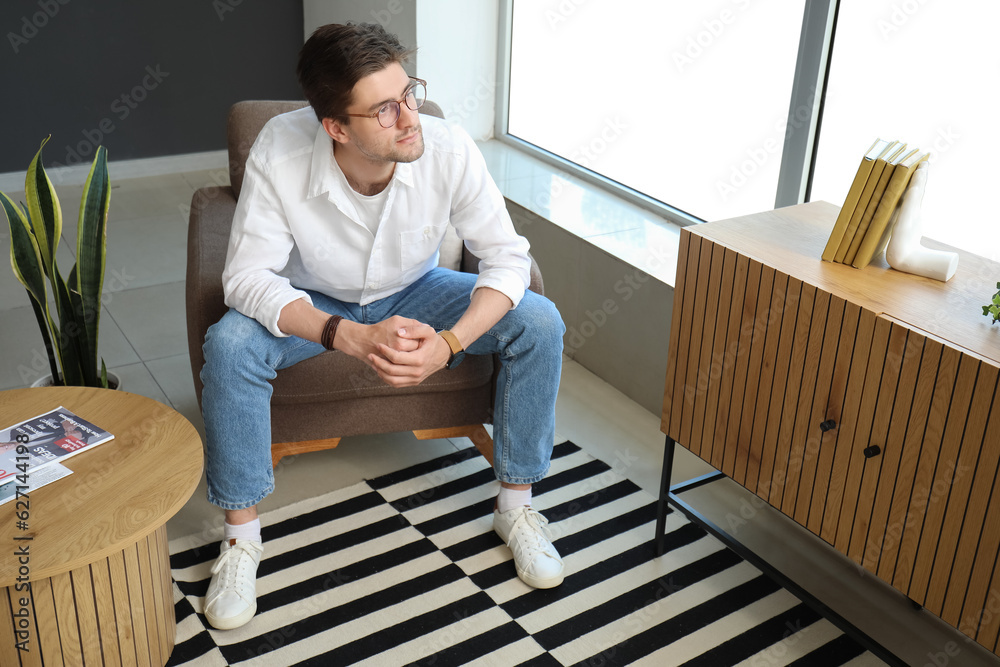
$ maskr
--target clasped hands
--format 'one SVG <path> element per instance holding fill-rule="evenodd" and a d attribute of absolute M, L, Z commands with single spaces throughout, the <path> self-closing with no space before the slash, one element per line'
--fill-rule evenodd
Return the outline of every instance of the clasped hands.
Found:
<path fill-rule="evenodd" d="M 393 387 L 405 387 L 418 385 L 435 372 L 444 368 L 451 354 L 449 346 L 432 327 L 416 320 L 399 316 L 394 316 L 374 324 L 365 326 L 359 341 L 347 352 L 364 361 L 375 370 L 383 381 Z"/>

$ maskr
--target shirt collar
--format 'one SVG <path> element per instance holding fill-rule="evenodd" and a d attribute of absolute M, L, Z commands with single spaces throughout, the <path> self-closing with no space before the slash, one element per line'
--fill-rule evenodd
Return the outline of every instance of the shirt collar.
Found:
<path fill-rule="evenodd" d="M 334 157 L 333 151 L 332 140 L 321 125 L 318 129 L 314 144 L 308 192 L 308 198 L 316 197 L 328 192 L 335 195 L 346 195 L 343 189 L 346 179 L 338 179 L 334 175 L 341 170 Z M 393 179 L 409 187 L 414 187 L 413 163 L 396 163 Z"/>

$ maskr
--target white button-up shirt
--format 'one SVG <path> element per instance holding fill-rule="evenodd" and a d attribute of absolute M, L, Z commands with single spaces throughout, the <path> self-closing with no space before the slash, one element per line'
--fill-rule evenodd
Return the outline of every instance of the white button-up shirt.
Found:
<path fill-rule="evenodd" d="M 450 225 L 480 262 L 476 286 L 497 289 L 517 305 L 529 283 L 528 241 L 515 232 L 502 196 L 490 176 L 478 147 L 459 126 L 422 114 L 425 151 L 414 163 L 396 163 L 379 225 L 374 236 L 364 222 L 345 188 L 349 187 L 333 155 L 332 142 L 309 106 L 300 110 L 275 117 L 262 130 L 248 156 L 242 189 L 232 227 L 223 279 L 226 304 L 259 321 L 277 336 L 286 336 L 276 326 L 282 307 L 300 298 L 312 302 L 303 289 L 314 290 L 344 301 L 363 305 L 399 292 L 438 265 L 440 246 Z"/>

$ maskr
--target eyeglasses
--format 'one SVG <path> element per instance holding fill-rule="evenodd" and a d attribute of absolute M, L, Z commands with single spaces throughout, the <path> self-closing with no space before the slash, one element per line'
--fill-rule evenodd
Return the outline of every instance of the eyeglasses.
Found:
<path fill-rule="evenodd" d="M 353 117 L 376 118 L 383 128 L 391 128 L 398 120 L 401 113 L 401 103 L 405 103 L 409 109 L 416 111 L 423 105 L 426 97 L 426 81 L 411 76 L 414 83 L 408 88 L 402 99 L 385 103 L 374 114 L 354 114 L 346 113 L 342 115 Z"/>

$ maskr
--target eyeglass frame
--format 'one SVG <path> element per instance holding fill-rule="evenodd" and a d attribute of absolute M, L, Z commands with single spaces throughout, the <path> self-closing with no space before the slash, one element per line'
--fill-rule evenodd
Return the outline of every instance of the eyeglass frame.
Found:
<path fill-rule="evenodd" d="M 416 108 L 412 108 L 406 103 L 406 108 L 416 111 L 421 108 L 426 100 L 426 93 L 427 83 L 425 80 L 415 77 L 409 77 L 414 83 L 407 88 L 402 98 L 398 100 L 393 100 L 386 102 L 383 106 L 390 104 L 396 104 L 398 108 L 396 118 L 390 126 L 383 126 L 379 121 L 379 125 L 385 129 L 390 129 L 397 123 L 402 114 L 402 107 L 406 100 L 417 83 L 424 86 L 425 90 L 424 100 L 420 102 Z M 343 116 L 353 117 L 370 118 L 378 120 L 379 111 L 382 107 L 381 105 L 378 110 L 372 114 L 360 114 L 344 113 Z"/>

